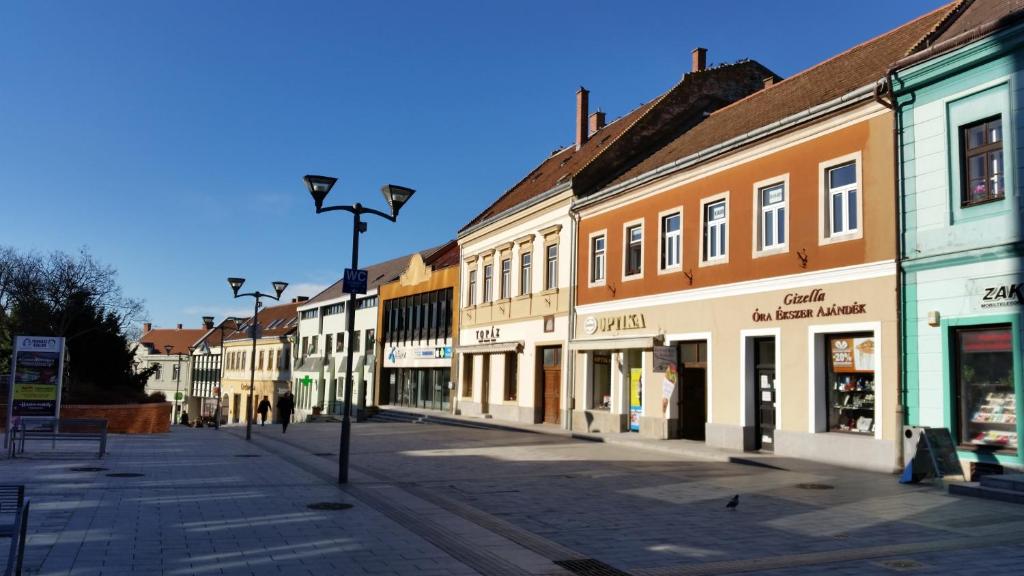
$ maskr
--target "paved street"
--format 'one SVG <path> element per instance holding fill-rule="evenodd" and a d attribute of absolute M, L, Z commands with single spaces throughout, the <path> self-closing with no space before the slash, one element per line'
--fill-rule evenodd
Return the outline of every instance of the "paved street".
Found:
<path fill-rule="evenodd" d="M 632 446 L 574 440 L 565 436 L 406 423 L 367 423 L 354 426 L 352 483 L 344 489 L 336 487 L 338 424 L 294 424 L 284 436 L 278 427 L 256 428 L 253 445 L 244 443 L 244 428 L 176 430 L 165 436 L 114 436 L 105 460 L 66 454 L 0 461 L 2 482 L 25 482 L 34 503 L 27 563 L 29 574 L 618 574 L 647 575 L 756 573 L 773 574 L 973 573 L 1014 572 L 1024 561 L 1024 507 L 950 496 L 936 488 L 899 486 L 894 477 L 768 457 L 743 457 L 744 463 L 730 463 Z M 351 509 L 318 511 L 306 507 L 314 502 L 351 503 Z M 728 511 L 724 505 L 736 493 L 741 494 L 738 510 Z M 106 476 L 116 471 L 145 474 L 131 479 Z M 72 472 L 79 466 L 103 466 L 104 472 Z"/>

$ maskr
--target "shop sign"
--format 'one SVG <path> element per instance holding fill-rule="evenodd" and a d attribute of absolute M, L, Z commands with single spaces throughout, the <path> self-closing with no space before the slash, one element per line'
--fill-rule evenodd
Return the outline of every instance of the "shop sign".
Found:
<path fill-rule="evenodd" d="M 448 359 L 452 358 L 452 349 L 449 345 L 444 347 L 438 347 L 434 348 L 434 353 L 433 357 L 439 359 Z"/>
<path fill-rule="evenodd" d="M 7 408 L 9 416 L 8 421 L 12 423 L 15 418 L 26 416 L 59 416 L 62 381 L 64 339 L 56 337 L 15 336 L 12 363 L 14 369 L 11 376 L 12 390 Z"/>
<path fill-rule="evenodd" d="M 492 327 L 490 328 L 476 330 L 476 338 L 478 343 L 492 343 L 497 342 L 500 335 L 500 327 Z"/>
<path fill-rule="evenodd" d="M 757 307 L 753 312 L 751 318 L 755 323 L 768 323 L 785 320 L 856 315 L 866 314 L 866 304 L 855 300 L 851 303 L 834 302 L 828 303 L 826 292 L 818 287 L 808 292 L 794 292 L 786 294 L 775 311 L 768 310 L 762 311 Z"/>
<path fill-rule="evenodd" d="M 866 372 L 875 370 L 875 344 L 873 336 L 863 338 L 832 338 L 831 343 L 831 354 L 833 371 L 838 373 L 847 372 Z"/>
<path fill-rule="evenodd" d="M 584 330 L 588 335 L 592 335 L 598 332 L 615 332 L 626 330 L 642 329 L 646 328 L 646 321 L 643 313 L 632 313 L 596 318 L 592 316 L 587 317 L 584 322 Z"/>
<path fill-rule="evenodd" d="M 970 280 L 969 287 L 975 309 L 988 311 L 1019 307 L 1024 305 L 1024 279 L 1014 276 L 1001 276 Z"/>

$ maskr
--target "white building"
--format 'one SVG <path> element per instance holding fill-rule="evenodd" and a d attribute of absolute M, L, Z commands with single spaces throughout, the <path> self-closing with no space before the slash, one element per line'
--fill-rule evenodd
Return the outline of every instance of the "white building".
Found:
<path fill-rule="evenodd" d="M 151 366 L 157 366 L 156 370 L 146 383 L 145 391 L 147 394 L 162 393 L 168 401 L 175 404 L 171 414 L 172 422 L 177 422 L 180 412 L 186 409 L 190 390 L 191 374 L 191 350 L 212 326 L 212 322 L 199 329 L 185 329 L 180 323 L 174 328 L 153 328 L 149 322 L 143 324 L 143 333 L 135 350 L 136 368 L 138 372 Z"/>

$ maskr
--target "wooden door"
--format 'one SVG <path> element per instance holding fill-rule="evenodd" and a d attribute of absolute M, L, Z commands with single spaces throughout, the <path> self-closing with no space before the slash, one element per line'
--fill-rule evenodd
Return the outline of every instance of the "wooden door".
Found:
<path fill-rule="evenodd" d="M 542 348 L 540 356 L 543 387 L 543 421 L 547 423 L 560 424 L 561 353 L 561 347 Z"/>

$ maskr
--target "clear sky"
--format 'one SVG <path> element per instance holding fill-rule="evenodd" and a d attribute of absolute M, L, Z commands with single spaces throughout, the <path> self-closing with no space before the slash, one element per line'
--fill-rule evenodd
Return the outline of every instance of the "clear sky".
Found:
<path fill-rule="evenodd" d="M 327 201 L 385 207 L 378 188 L 388 181 L 418 190 L 395 224 L 374 218 L 362 238 L 361 263 L 369 264 L 442 243 L 553 150 L 574 140 L 575 89 L 581 84 L 591 90 L 590 106 L 615 119 L 672 86 L 689 67 L 692 48 L 706 46 L 710 65 L 750 57 L 786 77 L 944 4 L 937 0 L 637 1 L 569 0 L 354 2 L 331 1 L 177 0 L 59 2 L 39 0 L 6 0 L 0 9 L 0 244 L 36 251 L 89 249 L 100 261 L 115 266 L 126 294 L 143 299 L 154 324 L 197 326 L 202 315 L 249 314 L 251 301 L 233 301 L 225 277 L 247 277 L 247 288 L 269 291 L 272 279 L 291 282 L 288 296 L 313 294 L 338 278 L 350 259 L 351 215 L 340 213 L 316 215 L 301 175 L 316 172 L 340 178 Z"/>

